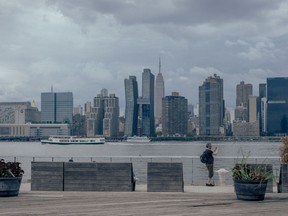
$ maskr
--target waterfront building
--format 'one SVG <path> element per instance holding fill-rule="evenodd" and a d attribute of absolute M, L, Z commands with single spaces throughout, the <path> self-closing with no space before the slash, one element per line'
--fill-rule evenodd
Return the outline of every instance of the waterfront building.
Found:
<path fill-rule="evenodd" d="M 100 92 L 100 94 L 104 97 L 108 97 L 108 90 L 106 88 L 102 88 Z"/>
<path fill-rule="evenodd" d="M 35 123 L 39 123 L 41 120 L 41 116 L 40 112 L 36 106 L 34 100 L 31 104 L 31 102 L 0 102 L 0 124 L 18 124 Z"/>
<path fill-rule="evenodd" d="M 92 107 L 92 103 L 89 101 L 85 103 L 84 106 L 84 114 L 85 116 L 91 112 Z"/>
<path fill-rule="evenodd" d="M 248 122 L 258 122 L 258 118 L 257 105 L 257 98 L 259 97 L 250 95 L 249 97 L 248 104 Z"/>
<path fill-rule="evenodd" d="M 252 84 L 245 84 L 244 81 L 241 81 L 240 84 L 237 84 L 236 89 L 236 101 L 235 116 L 235 120 L 245 121 L 248 122 L 248 104 L 249 96 L 253 94 L 253 88 Z"/>
<path fill-rule="evenodd" d="M 93 105 L 91 108 L 91 112 L 87 112 L 86 116 L 87 128 L 87 135 L 88 137 L 92 137 L 100 135 L 103 135 L 107 137 L 114 137 L 118 136 L 119 126 L 119 101 L 118 97 L 115 96 L 115 94 L 111 94 L 108 96 L 104 96 L 107 95 L 102 92 L 95 97 L 94 96 Z"/>
<path fill-rule="evenodd" d="M 165 89 L 163 76 L 161 70 L 161 60 L 159 57 L 159 72 L 157 75 L 156 79 L 155 94 L 155 115 L 156 125 L 157 125 L 161 124 L 162 110 L 162 99 L 165 95 Z"/>
<path fill-rule="evenodd" d="M 120 112 L 119 103 L 119 98 L 114 95 L 116 94 L 110 94 L 107 98 L 105 95 L 104 100 L 104 110 L 103 129 L 103 135 L 106 137 L 117 137 L 119 132 L 119 110 Z"/>
<path fill-rule="evenodd" d="M 244 121 L 242 121 L 238 119 L 233 122 L 233 135 L 236 137 L 247 137 L 251 136 L 256 137 L 260 135 L 260 131 L 259 126 L 260 128 L 259 121 L 259 116 L 257 108 L 257 102 L 258 98 L 259 97 L 250 95 L 248 101 L 248 122 Z"/>
<path fill-rule="evenodd" d="M 85 137 L 87 133 L 86 130 L 86 120 L 85 116 L 80 114 L 81 113 L 78 113 L 73 115 L 73 124 L 71 126 L 71 135 L 76 136 Z"/>
<path fill-rule="evenodd" d="M 236 137 L 258 137 L 259 135 L 259 122 L 244 122 L 235 120 L 233 123 L 233 136 Z"/>
<path fill-rule="evenodd" d="M 259 115 L 259 127 L 260 133 L 261 135 L 265 135 L 267 132 L 266 124 L 267 108 L 267 90 L 266 83 L 262 83 L 260 84 L 259 85 L 259 95 L 257 103 L 257 108 Z"/>
<path fill-rule="evenodd" d="M 74 115 L 78 114 L 83 115 L 83 107 L 81 105 L 77 105 L 79 106 L 73 108 L 73 115 Z"/>
<path fill-rule="evenodd" d="M 154 107 L 154 86 L 155 78 L 150 69 L 144 69 L 142 73 L 142 97 L 138 98 L 137 102 L 138 104 L 138 121 L 137 134 L 140 136 L 155 136 L 155 128 Z"/>
<path fill-rule="evenodd" d="M 41 93 L 41 122 L 46 123 L 66 123 L 71 124 L 72 122 L 73 110 L 73 96 L 72 92 L 43 92 L 45 93 Z"/>
<path fill-rule="evenodd" d="M 136 78 L 136 76 L 129 76 L 129 79 L 125 79 L 124 81 L 125 89 L 125 101 L 126 99 L 125 108 L 125 120 L 124 135 L 127 136 L 132 136 L 137 135 L 137 131 L 138 111 L 138 106 L 137 102 L 138 96 L 138 84 Z"/>
<path fill-rule="evenodd" d="M 223 135 L 220 130 L 223 129 L 224 111 L 225 111 L 224 107 L 223 90 L 223 79 L 215 74 L 207 78 L 199 88 L 199 135 Z"/>
<path fill-rule="evenodd" d="M 38 139 L 47 138 L 51 135 L 70 135 L 70 125 L 68 124 L 0 124 L 0 138 L 17 138 Z"/>
<path fill-rule="evenodd" d="M 261 100 L 261 106 L 260 104 L 261 108 L 260 114 L 259 129 L 261 134 L 266 134 L 267 132 L 267 98 L 265 97 L 264 96 Z"/>
<path fill-rule="evenodd" d="M 103 127 L 104 109 L 104 97 L 101 95 L 103 94 L 98 94 L 95 98 L 94 96 L 93 105 L 91 108 L 91 112 L 86 114 L 87 128 L 87 137 L 94 137 L 98 135 L 103 135 Z"/>
<path fill-rule="evenodd" d="M 275 135 L 283 136 L 288 134 L 288 93 L 287 95 L 288 89 L 288 77 L 277 77 L 275 78 L 267 78 L 267 134 L 272 136 Z"/>
<path fill-rule="evenodd" d="M 194 112 L 194 108 L 193 104 L 188 104 L 188 115 L 192 117 L 195 115 Z"/>
<path fill-rule="evenodd" d="M 187 112 L 188 104 L 187 100 L 185 97 L 179 96 L 179 92 L 173 92 L 171 96 L 165 96 L 162 100 L 162 134 L 165 136 L 186 136 L 187 134 L 188 124 L 187 126 L 188 120 L 188 110 Z"/>

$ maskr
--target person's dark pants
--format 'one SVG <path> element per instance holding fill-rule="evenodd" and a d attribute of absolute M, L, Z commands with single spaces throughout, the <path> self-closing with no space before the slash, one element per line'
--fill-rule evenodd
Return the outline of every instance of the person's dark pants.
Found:
<path fill-rule="evenodd" d="M 213 164 L 206 164 L 206 166 L 208 170 L 208 177 L 211 178 L 214 176 L 214 171 Z"/>

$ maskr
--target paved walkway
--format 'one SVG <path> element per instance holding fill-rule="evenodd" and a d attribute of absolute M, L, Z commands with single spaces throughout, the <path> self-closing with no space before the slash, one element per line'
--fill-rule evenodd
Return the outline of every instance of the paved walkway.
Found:
<path fill-rule="evenodd" d="M 137 192 L 50 192 L 30 191 L 29 184 L 23 184 L 19 196 L 15 197 L 0 198 L 0 215 L 11 216 L 23 216 L 27 215 L 32 216 L 41 215 L 46 216 L 51 215 L 58 216 L 90 216 L 98 215 L 102 216 L 143 215 L 155 216 L 202 215 L 256 215 L 287 215 L 288 209 L 288 194 L 268 193 L 264 201 L 240 201 L 236 199 L 232 186 L 201 187 L 197 186 L 185 186 L 185 193 L 171 193 L 145 192 L 146 185 L 137 185 Z"/>

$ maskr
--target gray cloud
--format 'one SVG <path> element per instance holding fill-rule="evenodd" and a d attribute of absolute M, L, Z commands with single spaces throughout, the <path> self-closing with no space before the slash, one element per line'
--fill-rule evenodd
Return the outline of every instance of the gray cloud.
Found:
<path fill-rule="evenodd" d="M 92 100 L 101 88 L 106 88 L 120 98 L 121 112 L 124 113 L 124 79 L 131 75 L 136 75 L 141 88 L 141 75 L 143 68 L 151 68 L 154 74 L 158 74 L 158 56 L 162 57 L 162 70 L 166 85 L 166 94 L 177 91 L 195 105 L 198 101 L 198 88 L 206 77 L 216 73 L 224 79 L 224 85 L 226 104 L 231 107 L 235 106 L 235 94 L 236 84 L 242 80 L 254 84 L 254 94 L 258 92 L 258 84 L 265 81 L 267 77 L 280 76 L 287 76 L 286 66 L 288 51 L 288 30 L 286 26 L 288 19 L 288 1 L 254 0 L 157 0 L 120 0 L 36 0 L 0 0 L 0 50 L 0 101 L 12 101 L 35 100 L 40 107 L 40 93 L 44 91 L 50 91 L 52 84 L 55 91 L 72 91 L 75 99 L 75 106 Z"/>

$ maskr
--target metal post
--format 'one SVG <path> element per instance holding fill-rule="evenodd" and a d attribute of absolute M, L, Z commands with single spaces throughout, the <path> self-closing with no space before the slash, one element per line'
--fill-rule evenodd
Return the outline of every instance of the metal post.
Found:
<path fill-rule="evenodd" d="M 191 176 L 192 174 L 191 179 L 191 185 L 193 185 L 193 158 L 191 158 L 192 160 L 191 159 L 192 164 L 191 162 L 192 167 L 191 170 L 192 168 L 191 172 Z"/>

